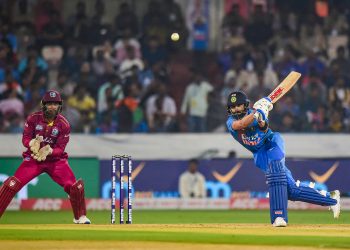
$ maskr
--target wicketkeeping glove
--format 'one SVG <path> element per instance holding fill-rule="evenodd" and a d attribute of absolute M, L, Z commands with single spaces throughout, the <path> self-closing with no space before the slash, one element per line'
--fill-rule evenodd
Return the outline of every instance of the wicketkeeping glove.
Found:
<path fill-rule="evenodd" d="M 32 151 L 33 154 L 37 154 L 38 153 L 40 148 L 40 144 L 43 140 L 43 136 L 36 135 L 36 137 L 29 142 L 29 146 L 31 151 Z"/>
<path fill-rule="evenodd" d="M 51 152 L 53 151 L 51 147 L 49 146 L 51 145 L 47 145 L 43 147 L 42 147 L 37 154 L 33 155 L 32 155 L 34 159 L 35 159 L 40 162 L 41 161 L 45 161 L 47 156 L 53 153 Z"/>

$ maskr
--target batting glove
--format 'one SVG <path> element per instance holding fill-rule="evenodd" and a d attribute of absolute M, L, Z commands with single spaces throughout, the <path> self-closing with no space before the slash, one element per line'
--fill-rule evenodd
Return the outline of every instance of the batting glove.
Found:
<path fill-rule="evenodd" d="M 37 154 L 34 155 L 33 158 L 40 162 L 41 161 L 45 161 L 47 156 L 53 153 L 51 152 L 53 151 L 51 147 L 49 146 L 51 145 L 47 145 L 43 147 L 42 147 Z"/>
<path fill-rule="evenodd" d="M 253 108 L 258 109 L 254 106 L 260 106 L 258 107 L 265 106 L 266 106 L 269 112 L 270 111 L 273 109 L 273 104 L 271 102 L 270 98 L 266 97 L 265 97 L 263 98 L 262 98 L 255 103 L 253 107 Z"/>
<path fill-rule="evenodd" d="M 43 140 L 43 136 L 36 135 L 36 137 L 29 142 L 29 146 L 31 151 L 32 151 L 33 154 L 37 154 L 38 153 L 40 148 L 40 144 Z"/>

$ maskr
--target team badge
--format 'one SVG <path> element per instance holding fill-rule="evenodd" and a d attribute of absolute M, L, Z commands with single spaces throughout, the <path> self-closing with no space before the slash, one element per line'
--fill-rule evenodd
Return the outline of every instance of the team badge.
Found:
<path fill-rule="evenodd" d="M 38 126 L 37 124 L 35 129 L 40 131 L 43 130 L 43 126 L 38 124 Z"/>
<path fill-rule="evenodd" d="M 237 99 L 235 95 L 234 94 L 231 98 L 231 102 L 234 103 L 235 103 Z"/>
<path fill-rule="evenodd" d="M 58 129 L 57 128 L 53 128 L 52 133 L 51 132 L 52 136 L 57 136 L 58 134 Z"/>
<path fill-rule="evenodd" d="M 54 92 L 50 92 L 50 97 L 55 98 L 56 97 L 56 93 Z"/>

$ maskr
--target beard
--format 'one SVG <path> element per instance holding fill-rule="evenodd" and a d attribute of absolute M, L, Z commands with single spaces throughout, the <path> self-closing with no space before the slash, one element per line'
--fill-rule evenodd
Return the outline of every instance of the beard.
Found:
<path fill-rule="evenodd" d="M 54 119 L 57 115 L 58 113 L 58 111 L 56 110 L 45 110 L 45 111 L 44 113 L 46 118 L 50 120 Z"/>

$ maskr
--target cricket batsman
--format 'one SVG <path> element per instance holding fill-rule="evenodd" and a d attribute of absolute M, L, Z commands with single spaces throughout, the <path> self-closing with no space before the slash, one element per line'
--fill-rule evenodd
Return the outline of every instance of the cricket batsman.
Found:
<path fill-rule="evenodd" d="M 324 206 L 329 206 L 333 212 L 334 218 L 339 218 L 340 212 L 340 194 L 339 190 L 328 192 L 324 191 L 320 192 L 309 186 L 302 185 L 299 181 L 296 183 L 290 171 L 285 164 L 285 153 L 284 142 L 280 134 L 272 131 L 268 125 L 268 116 L 273 107 L 271 100 L 267 97 L 260 99 L 253 105 L 253 109 L 249 108 L 249 101 L 245 93 L 239 91 L 231 93 L 228 97 L 227 104 L 228 117 L 226 124 L 229 131 L 235 140 L 251 152 L 253 153 L 255 165 L 264 172 L 266 177 L 269 191 L 271 224 L 275 227 L 286 227 L 288 222 L 288 210 L 287 212 L 288 199 L 294 201 L 301 201 Z"/>
<path fill-rule="evenodd" d="M 18 191 L 25 185 L 34 178 L 45 172 L 58 184 L 63 187 L 65 192 L 68 194 L 73 211 L 74 217 L 73 222 L 77 224 L 91 224 L 90 220 L 86 216 L 86 210 L 84 188 L 84 184 L 82 180 L 77 181 L 67 161 L 68 155 L 65 151 L 66 146 L 69 140 L 70 132 L 70 125 L 64 116 L 60 114 L 62 110 L 62 100 L 60 94 L 56 91 L 50 90 L 45 93 L 42 99 L 41 104 L 42 110 L 29 115 L 25 123 L 22 139 L 22 143 L 27 149 L 23 154 L 23 161 L 14 174 L 5 181 L 0 189 L 0 218 L 9 204 Z"/>

